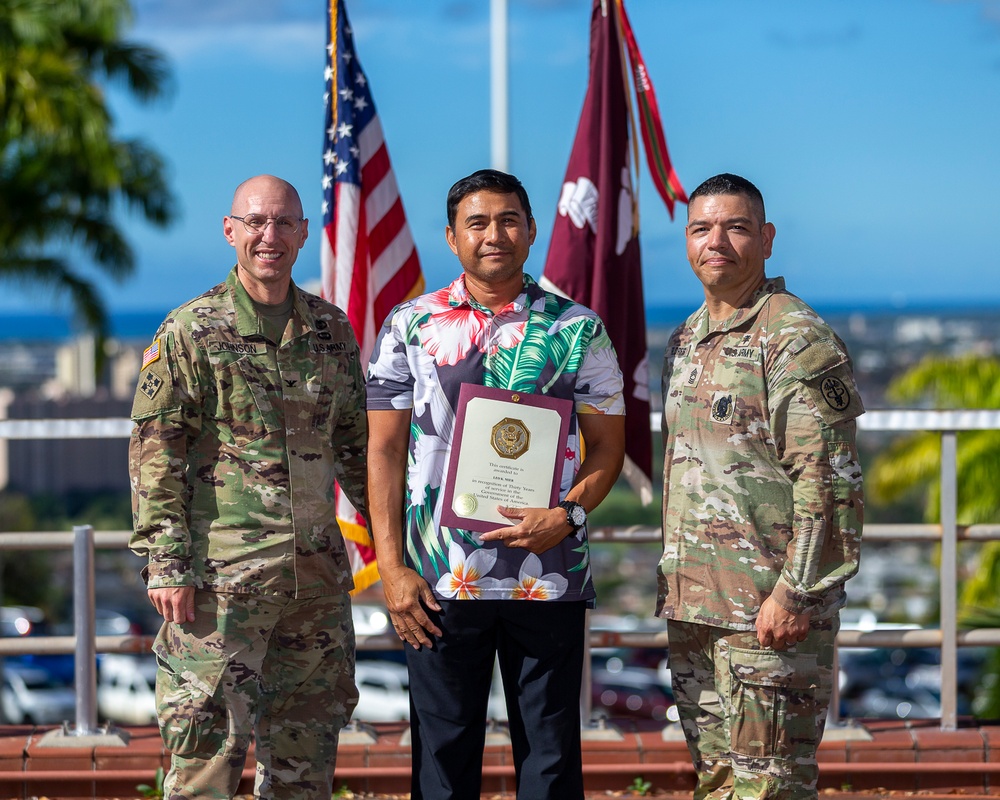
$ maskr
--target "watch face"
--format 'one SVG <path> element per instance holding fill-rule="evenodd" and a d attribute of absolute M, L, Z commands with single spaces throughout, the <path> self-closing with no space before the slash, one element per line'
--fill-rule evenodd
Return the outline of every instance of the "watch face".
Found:
<path fill-rule="evenodd" d="M 584 525 L 586 521 L 586 513 L 582 506 L 574 505 L 571 509 L 569 513 L 570 518 L 574 527 L 580 527 Z"/>

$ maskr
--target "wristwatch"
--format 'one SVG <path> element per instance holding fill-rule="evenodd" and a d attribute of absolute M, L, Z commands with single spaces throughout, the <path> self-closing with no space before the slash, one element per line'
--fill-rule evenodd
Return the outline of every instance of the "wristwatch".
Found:
<path fill-rule="evenodd" d="M 583 506 L 573 501 L 563 501 L 557 504 L 566 511 L 567 522 L 575 531 L 579 531 L 586 523 L 587 519 L 587 513 Z"/>

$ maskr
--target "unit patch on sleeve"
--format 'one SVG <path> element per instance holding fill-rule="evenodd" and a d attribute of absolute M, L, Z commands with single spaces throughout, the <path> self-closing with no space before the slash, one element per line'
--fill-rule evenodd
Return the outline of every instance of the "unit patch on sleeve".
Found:
<path fill-rule="evenodd" d="M 851 395 L 849 390 L 843 381 L 834 376 L 828 376 L 822 379 L 821 386 L 821 390 L 823 398 L 832 409 L 839 411 L 846 409 L 849 405 L 851 400 Z"/>
<path fill-rule="evenodd" d="M 174 382 L 171 365 L 175 358 L 173 333 L 167 332 L 156 338 L 143 359 L 144 366 L 140 371 L 133 403 L 131 416 L 133 420 L 137 421 L 179 406 L 174 389 Z M 150 349 L 155 350 L 155 355 L 149 356 Z"/>
<path fill-rule="evenodd" d="M 148 371 L 143 377 L 139 386 L 139 391 L 151 400 L 153 399 L 163 384 L 163 380 L 152 371 Z"/>

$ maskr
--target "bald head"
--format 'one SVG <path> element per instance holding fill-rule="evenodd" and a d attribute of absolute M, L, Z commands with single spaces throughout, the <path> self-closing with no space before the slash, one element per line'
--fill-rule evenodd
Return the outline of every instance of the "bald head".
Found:
<path fill-rule="evenodd" d="M 296 189 L 289 182 L 271 175 L 260 175 L 248 179 L 238 186 L 234 194 L 231 210 L 231 214 L 245 214 L 249 207 L 264 197 L 283 197 L 290 210 L 299 217 L 303 217 L 301 200 Z"/>

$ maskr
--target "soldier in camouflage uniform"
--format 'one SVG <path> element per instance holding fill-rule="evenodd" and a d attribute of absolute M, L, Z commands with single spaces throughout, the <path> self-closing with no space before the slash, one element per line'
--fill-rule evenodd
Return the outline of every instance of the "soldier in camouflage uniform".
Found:
<path fill-rule="evenodd" d="M 863 411 L 845 345 L 811 308 L 785 290 L 783 279 L 764 277 L 775 229 L 765 218 L 763 200 L 757 188 L 739 176 L 717 175 L 691 193 L 686 232 L 688 259 L 704 288 L 706 303 L 673 333 L 666 350 L 663 377 L 665 467 L 663 511 L 664 552 L 659 565 L 658 615 L 668 620 L 669 656 L 676 701 L 699 780 L 694 798 L 813 798 L 817 796 L 816 748 L 821 738 L 833 684 L 833 652 L 846 581 L 858 570 L 863 510 L 862 482 L 855 441 L 856 419 Z"/>
<path fill-rule="evenodd" d="M 166 798 L 233 798 L 253 735 L 257 762 L 256 797 L 330 799 L 339 733 L 358 702 L 354 678 L 354 636 L 349 595 L 353 579 L 335 514 L 334 481 L 364 514 L 366 424 L 364 382 L 357 343 L 343 311 L 292 284 L 291 269 L 308 234 L 298 194 L 292 186 L 272 176 L 258 176 L 239 186 L 222 232 L 236 250 L 237 264 L 224 282 L 169 314 L 144 355 L 134 406 L 129 460 L 135 526 L 130 548 L 149 559 L 144 571 L 150 600 L 165 620 L 153 646 L 159 667 L 156 690 L 161 735 L 173 758 L 163 790 Z"/>

